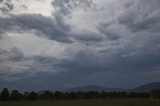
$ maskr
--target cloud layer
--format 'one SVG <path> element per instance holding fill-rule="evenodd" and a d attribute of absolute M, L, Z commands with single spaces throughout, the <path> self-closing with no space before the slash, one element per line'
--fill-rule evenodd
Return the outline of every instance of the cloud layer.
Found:
<path fill-rule="evenodd" d="M 159 0 L 122 0 L 78 0 L 60 0 L 46 1 L 45 4 L 52 7 L 52 11 L 46 7 L 46 12 L 51 14 L 49 16 L 41 12 L 37 11 L 33 13 L 34 9 L 30 11 L 31 5 L 25 5 L 26 9 L 23 13 L 16 14 L 14 8 L 21 3 L 16 1 L 2 0 L 0 7 L 0 11 L 2 15 L 0 18 L 0 75 L 2 85 L 10 87 L 11 83 L 16 82 L 17 84 L 13 87 L 24 89 L 25 87 L 29 89 L 36 89 L 45 87 L 42 83 L 46 84 L 46 89 L 53 89 L 70 87 L 90 84 L 94 84 L 115 87 L 134 87 L 139 84 L 142 84 L 146 82 L 156 81 L 160 81 L 159 77 L 160 71 L 160 55 L 159 57 L 160 49 L 160 15 Z M 32 88 L 27 87 L 29 82 L 36 85 Z M 45 1 L 34 1 L 35 3 L 43 2 Z M 57 84 L 57 87 L 53 86 Z M 33 81 L 30 80 L 32 77 Z"/>

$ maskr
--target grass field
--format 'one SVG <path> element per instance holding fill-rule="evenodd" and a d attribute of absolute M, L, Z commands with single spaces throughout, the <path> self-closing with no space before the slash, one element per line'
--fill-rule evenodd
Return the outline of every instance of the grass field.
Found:
<path fill-rule="evenodd" d="M 26 102 L 24 101 L 18 102 L 0 102 L 0 106 L 160 106 L 160 100 L 151 100 L 135 99 L 120 99 L 118 100 L 83 100 L 67 101 L 38 101 L 28 102 L 30 101 Z"/>

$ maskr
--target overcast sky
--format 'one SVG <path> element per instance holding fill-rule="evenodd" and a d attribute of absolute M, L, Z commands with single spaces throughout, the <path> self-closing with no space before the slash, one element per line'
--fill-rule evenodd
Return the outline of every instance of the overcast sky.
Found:
<path fill-rule="evenodd" d="M 160 0 L 0 0 L 0 88 L 7 87 L 13 89 L 23 89 L 21 90 L 30 89 L 63 89 L 86 85 L 98 85 L 110 87 L 127 88 L 131 88 L 146 83 L 156 81 L 160 81 Z"/>

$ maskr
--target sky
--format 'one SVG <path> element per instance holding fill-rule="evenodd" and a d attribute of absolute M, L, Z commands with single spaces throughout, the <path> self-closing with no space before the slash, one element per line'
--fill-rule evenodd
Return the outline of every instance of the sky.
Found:
<path fill-rule="evenodd" d="M 28 90 L 32 89 L 36 90 L 45 89 L 53 90 L 58 89 L 66 89 L 79 86 L 88 85 L 97 85 L 115 88 L 133 88 L 146 83 L 160 81 L 160 5 L 160 0 L 0 0 L 0 89 L 6 87 L 12 89 Z"/>

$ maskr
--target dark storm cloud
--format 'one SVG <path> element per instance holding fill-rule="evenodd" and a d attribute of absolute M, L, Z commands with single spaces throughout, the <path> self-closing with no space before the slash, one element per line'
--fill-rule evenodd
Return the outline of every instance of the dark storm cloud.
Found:
<path fill-rule="evenodd" d="M 21 51 L 15 48 L 14 50 L 7 52 L 1 52 L 0 57 L 0 77 L 1 81 L 8 83 L 12 82 L 17 81 L 17 83 L 21 80 L 28 80 L 28 78 L 31 78 L 36 80 L 37 82 L 37 78 L 43 76 L 41 77 L 45 76 L 44 78 L 50 75 L 57 75 L 57 73 L 61 72 L 57 66 L 56 65 L 58 61 L 58 60 L 55 59 L 51 57 L 52 58 L 46 57 L 37 56 L 31 57 L 26 57 L 22 56 Z M 7 65 L 4 64 L 8 63 L 7 64 Z M 2 56 L 3 54 L 3 58 Z"/>
<path fill-rule="evenodd" d="M 120 16 L 119 19 L 119 23 L 125 25 L 131 29 L 131 30 L 135 32 L 136 31 L 148 30 L 149 32 L 149 29 L 154 30 L 158 30 L 160 29 L 156 29 L 158 28 L 160 23 L 160 19 L 159 19 L 160 17 L 159 13 L 160 15 L 160 10 L 156 10 L 158 11 L 154 11 L 151 15 L 150 13 L 148 17 L 146 15 L 145 19 L 141 20 L 137 22 L 136 23 L 134 18 L 133 20 L 132 12 L 130 15 L 128 14 L 129 16 L 126 17 L 128 17 L 126 20 L 125 17 L 127 16 L 124 15 L 125 16 Z M 152 25 L 159 25 L 155 27 L 157 28 L 154 27 L 154 29 Z M 129 17 L 130 16 L 130 19 Z"/>
<path fill-rule="evenodd" d="M 65 22 L 64 19 L 66 17 L 72 18 L 72 12 L 75 10 L 73 9 L 80 8 L 85 10 L 83 11 L 87 11 L 87 9 L 91 9 L 89 8 L 95 9 L 95 6 L 93 1 L 91 0 L 54 0 L 52 3 L 53 6 L 56 11 L 53 15 L 54 16 L 57 23 L 57 24 L 64 25 Z M 84 30 L 84 31 L 73 33 L 72 32 L 68 34 L 74 39 L 75 39 L 86 42 L 89 41 L 98 42 L 102 41 L 103 37 L 97 33 L 92 32 L 90 31 Z M 64 26 L 63 29 L 65 29 Z"/>
<path fill-rule="evenodd" d="M 159 52 L 160 54 L 160 47 L 157 45 L 159 45 L 160 37 L 158 36 L 154 36 L 151 38 L 150 39 L 150 35 L 145 35 L 145 39 L 149 39 L 143 44 L 141 40 L 144 39 L 141 35 L 137 35 L 142 37 L 136 37 L 132 39 L 133 41 L 138 39 L 141 39 L 137 42 L 136 40 L 135 43 L 135 44 L 128 43 L 124 45 L 121 47 L 115 49 L 114 44 L 112 48 L 107 51 L 104 51 L 102 56 L 101 57 L 101 53 L 97 54 L 92 51 L 87 50 L 87 49 L 83 51 L 79 51 L 74 57 L 72 61 L 63 61 L 60 67 L 65 67 L 65 69 L 69 70 L 78 71 L 81 73 L 94 73 L 104 71 L 117 71 L 124 72 L 122 71 L 129 72 L 134 71 L 141 72 L 139 71 L 145 72 L 152 71 L 152 69 L 158 66 L 159 68 L 160 63 L 159 58 L 160 60 Z M 138 47 L 139 45 L 143 45 L 142 47 Z M 133 42 L 132 41 L 128 41 L 131 42 Z M 98 59 L 96 58 L 99 57 Z"/>
<path fill-rule="evenodd" d="M 20 62 L 24 59 L 24 55 L 23 55 L 22 51 L 15 47 L 13 48 L 9 51 L 5 50 L 1 50 L 0 48 L 0 80 L 4 82 L 10 81 L 14 81 L 19 79 L 19 77 L 18 77 L 21 72 L 22 69 L 23 71 L 23 64 L 22 66 Z"/>
<path fill-rule="evenodd" d="M 118 20 L 119 24 L 125 25 L 126 26 L 131 29 L 131 30 L 135 32 L 135 31 L 139 31 L 152 29 L 152 30 L 156 29 L 154 30 L 160 30 L 156 28 L 160 27 L 158 26 L 153 27 L 155 26 L 153 25 L 159 25 L 160 23 L 160 14 L 159 16 L 160 12 L 160 9 L 158 5 L 156 5 L 160 3 L 159 0 L 155 0 L 153 1 L 149 0 L 145 0 L 139 1 L 135 0 L 134 2 L 129 0 L 123 3 L 124 7 L 122 8 L 124 8 L 120 15 L 118 16 Z M 132 4 L 130 6 L 126 6 L 127 3 L 128 5 L 128 3 Z"/>
<path fill-rule="evenodd" d="M 57 12 L 65 16 L 67 15 L 71 15 L 73 10 L 76 8 L 80 7 L 84 9 L 91 8 L 93 5 L 93 1 L 91 0 L 54 0 L 52 3 L 52 4 L 56 10 L 56 12 Z"/>
<path fill-rule="evenodd" d="M 49 39 L 58 41 L 63 42 L 69 43 L 73 42 L 69 39 L 71 38 L 76 39 L 83 41 L 93 41 L 97 42 L 102 41 L 103 37 L 98 34 L 88 31 L 87 31 L 76 33 L 69 32 L 73 29 L 71 29 L 69 24 L 66 24 L 66 23 L 63 18 L 60 14 L 56 13 L 55 15 L 54 13 L 54 19 L 50 18 L 52 17 L 48 17 L 38 14 L 40 15 L 34 14 L 27 14 L 15 15 L 11 15 L 11 17 L 5 18 L 0 17 L 0 32 L 3 33 L 8 31 L 15 30 L 20 31 L 20 32 L 24 30 L 36 30 L 36 35 L 38 36 L 45 37 Z"/>
<path fill-rule="evenodd" d="M 98 27 L 97 28 L 99 32 L 103 34 L 110 40 L 117 40 L 121 38 L 121 34 L 118 32 L 116 32 L 116 30 L 108 27 L 110 27 L 110 24 L 106 23 L 100 23 Z"/>
<path fill-rule="evenodd" d="M 119 40 L 120 38 L 124 39 L 128 39 L 127 36 L 130 36 L 135 33 L 142 32 L 140 31 L 146 32 L 152 32 L 152 33 L 149 33 L 152 35 L 153 31 L 155 33 L 159 34 L 160 18 L 160 7 L 156 4 L 159 4 L 159 0 L 153 0 L 155 1 L 147 0 L 142 0 L 140 1 L 136 0 L 130 1 L 132 0 L 123 0 L 125 1 L 120 1 L 119 6 L 119 8 L 117 8 L 117 14 L 113 16 L 114 18 L 106 22 L 100 22 L 97 28 L 99 32 L 105 35 L 106 35 L 107 38 L 111 40 Z"/>
<path fill-rule="evenodd" d="M 13 10 L 14 6 L 14 5 L 11 0 L 1 0 L 0 3 L 1 3 L 0 7 L 0 11 L 5 14 Z"/>
<path fill-rule="evenodd" d="M 69 53 L 73 54 L 68 59 L 64 59 L 58 60 L 53 57 L 37 56 L 33 56 L 29 58 L 23 57 L 23 53 L 15 48 L 8 53 L 8 51 L 0 51 L 1 60 L 11 62 L 8 67 L 4 66 L 1 69 L 0 79 L 6 79 L 11 80 L 15 79 L 21 87 L 24 87 L 23 82 L 27 84 L 31 82 L 36 87 L 34 88 L 43 87 L 44 82 L 48 88 L 52 88 L 51 84 L 58 84 L 59 87 L 65 87 L 67 83 L 75 85 L 78 84 L 87 84 L 96 83 L 104 85 L 106 84 L 115 85 L 120 85 L 121 84 L 127 87 L 131 86 L 135 86 L 139 80 L 143 83 L 145 81 L 154 81 L 154 76 L 147 74 L 155 70 L 159 70 L 160 66 L 160 24 L 160 13 L 159 0 L 129 0 L 119 1 L 119 7 L 120 6 L 110 20 L 101 20 L 96 27 L 95 32 L 85 30 L 75 33 L 71 33 L 72 29 L 69 24 L 65 23 L 65 17 L 72 16 L 72 11 L 76 5 L 82 6 L 91 7 L 93 3 L 89 0 L 56 0 L 51 3 L 55 7 L 56 11 L 53 15 L 54 19 L 40 15 L 30 14 L 13 15 L 8 18 L 0 18 L 0 31 L 3 32 L 13 30 L 30 30 L 35 29 L 38 36 L 45 36 L 50 39 L 63 42 L 70 42 L 71 37 L 75 41 L 68 47 L 74 49 L 72 52 L 69 48 Z M 88 46 L 75 46 L 77 42 L 83 44 L 91 41 L 94 41 Z M 11 73 L 20 73 L 18 74 L 10 74 L 11 72 L 4 72 L 7 70 L 5 69 L 16 70 Z M 19 68 L 20 72 L 15 71 Z M 23 72 L 23 75 L 20 74 L 21 70 Z M 33 82 L 29 79 L 32 79 L 36 82 Z M 78 40 L 83 41 L 83 42 L 76 41 Z M 66 48 L 65 52 L 68 53 Z M 16 79 L 24 79 L 22 80 L 17 80 Z M 7 85 L 10 84 L 9 80 Z"/>
<path fill-rule="evenodd" d="M 52 18 L 43 16 L 44 15 L 28 14 L 22 14 L 22 15 L 15 16 L 17 15 L 12 15 L 11 17 L 7 18 L 0 18 L 0 31 L 3 32 L 7 31 L 8 30 L 17 30 L 21 31 L 26 30 L 33 30 L 33 29 L 37 31 L 37 35 L 40 36 L 44 36 L 50 39 L 59 41 L 64 42 L 71 42 L 67 35 L 67 33 L 70 29 L 68 25 L 66 25 L 58 18 L 55 19 L 58 21 L 54 22 Z"/>
<path fill-rule="evenodd" d="M 93 3 L 92 0 L 56 0 L 52 1 L 52 4 L 55 10 L 55 13 L 53 13 L 53 17 L 54 16 L 57 23 L 60 24 L 64 25 L 64 22 L 65 24 L 64 18 L 72 15 L 72 11 L 76 8 L 81 7 L 86 8 L 90 8 Z"/>
<path fill-rule="evenodd" d="M 8 52 L 6 51 L 1 51 L 1 54 L 0 55 L 8 57 L 9 62 L 10 60 L 17 61 L 18 61 L 24 58 L 23 52 L 17 48 L 15 47 L 13 48 Z M 5 60 L 6 60 L 6 59 L 5 58 Z"/>
<path fill-rule="evenodd" d="M 104 37 L 100 34 L 98 33 L 85 30 L 82 31 L 77 33 L 72 33 L 71 36 L 72 36 L 76 39 L 84 42 L 84 43 L 91 42 L 100 42 L 104 40 L 103 38 L 106 38 Z"/>
<path fill-rule="evenodd" d="M 91 8 L 93 4 L 92 0 L 66 0 L 58 1 L 60 0 L 56 0 L 52 2 L 52 4 L 56 10 L 56 11 L 57 12 L 53 13 L 53 17 L 48 17 L 38 14 L 29 14 L 11 15 L 10 16 L 10 17 L 3 18 L 5 17 L 0 17 L 0 31 L 1 33 L 6 32 L 10 30 L 15 30 L 19 31 L 28 30 L 36 30 L 36 35 L 48 38 L 49 39 L 50 39 L 62 42 L 67 42 L 71 43 L 72 41 L 70 40 L 72 36 L 72 39 L 76 39 L 84 41 L 98 41 L 98 42 L 102 40 L 102 37 L 98 37 L 98 34 L 88 31 L 78 33 L 74 33 L 70 32 L 72 30 L 70 25 L 66 23 L 65 19 L 65 16 L 67 16 L 71 15 L 74 8 L 80 7 Z M 9 6 L 8 1 L 6 5 Z M 5 4 L 1 5 L 4 6 L 5 6 Z M 82 35 L 84 36 L 81 36 Z"/>
<path fill-rule="evenodd" d="M 4 1 L 2 0 L 0 0 L 0 3 Z"/>
<path fill-rule="evenodd" d="M 0 61 L 2 62 L 6 61 L 10 61 L 14 62 L 21 61 L 24 57 L 24 56 L 23 52 L 19 49 L 15 47 L 13 47 L 13 48 L 8 51 L 9 50 L 1 50 L 0 48 Z M 2 67 L 4 66 L 0 65 L 2 69 Z"/>
<path fill-rule="evenodd" d="M 69 4 L 70 0 L 56 0 L 52 2 L 52 5 L 56 8 L 54 9 L 58 9 L 58 8 L 60 9 L 56 11 L 59 12 L 61 13 L 59 14 L 66 15 L 71 14 L 71 13 L 70 9 L 68 5 L 66 7 L 66 4 Z"/>

